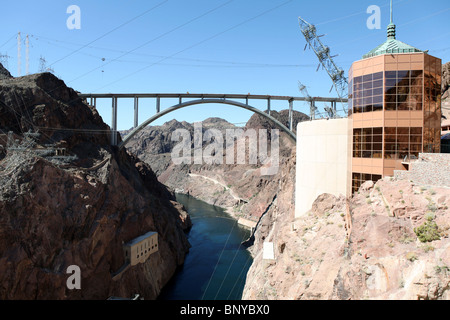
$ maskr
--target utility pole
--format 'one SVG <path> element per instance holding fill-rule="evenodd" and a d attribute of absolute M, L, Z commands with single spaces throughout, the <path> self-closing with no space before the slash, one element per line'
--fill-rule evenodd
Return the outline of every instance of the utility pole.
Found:
<path fill-rule="evenodd" d="M 21 34 L 22 33 L 18 32 L 17 42 L 18 52 L 18 75 L 20 78 L 21 74 Z"/>
<path fill-rule="evenodd" d="M 301 31 L 307 42 L 305 49 L 309 46 L 314 52 L 319 60 L 318 70 L 321 65 L 326 70 L 333 83 L 332 89 L 334 87 L 343 106 L 343 110 L 346 116 L 348 113 L 348 106 L 343 101 L 348 95 L 348 80 L 344 74 L 344 71 L 336 65 L 333 58 L 337 56 L 330 56 L 330 47 L 323 45 L 320 39 L 323 35 L 317 35 L 317 28 L 303 19 L 299 17 L 299 23 Z M 333 113 L 334 117 L 338 114 L 337 113 Z M 332 109 L 335 108 L 333 104 Z"/>
<path fill-rule="evenodd" d="M 29 35 L 27 34 L 25 43 L 26 45 L 26 75 L 29 75 Z"/>

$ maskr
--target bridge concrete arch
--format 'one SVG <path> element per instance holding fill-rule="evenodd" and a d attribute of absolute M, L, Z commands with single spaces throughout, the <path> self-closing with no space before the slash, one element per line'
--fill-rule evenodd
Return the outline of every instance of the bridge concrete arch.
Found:
<path fill-rule="evenodd" d="M 258 109 L 247 104 L 242 103 L 234 100 L 226 99 L 201 99 L 183 102 L 173 106 L 165 109 L 157 113 L 132 130 L 122 141 L 118 146 L 120 150 L 139 132 L 143 129 L 150 124 L 163 116 L 180 109 L 192 106 L 204 104 L 224 104 L 239 107 L 251 111 L 264 117 L 268 119 L 273 122 L 276 126 L 287 134 L 292 139 L 295 144 L 296 140 L 296 135 L 284 125 L 276 119 L 265 112 Z"/>

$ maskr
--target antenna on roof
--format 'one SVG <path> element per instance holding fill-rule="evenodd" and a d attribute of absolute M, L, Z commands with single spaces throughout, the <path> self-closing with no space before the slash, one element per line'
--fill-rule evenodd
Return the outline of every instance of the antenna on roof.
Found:
<path fill-rule="evenodd" d="M 390 23 L 393 23 L 393 1 L 391 0 L 390 3 Z"/>
<path fill-rule="evenodd" d="M 391 0 L 390 3 L 390 23 L 388 26 L 387 31 L 387 35 L 388 39 L 396 39 L 396 27 L 394 23 L 393 22 L 393 1 Z"/>

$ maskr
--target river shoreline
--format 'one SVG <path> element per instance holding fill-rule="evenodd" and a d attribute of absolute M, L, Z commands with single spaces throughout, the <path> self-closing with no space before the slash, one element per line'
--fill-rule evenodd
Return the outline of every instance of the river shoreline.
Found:
<path fill-rule="evenodd" d="M 240 216 L 240 215 L 236 213 L 235 208 L 237 208 L 237 206 L 221 206 L 210 201 L 207 201 L 210 199 L 205 199 L 194 197 L 189 194 L 189 192 L 185 192 L 184 190 L 178 189 L 174 191 L 176 194 L 180 194 L 193 197 L 194 198 L 198 200 L 203 201 L 211 205 L 218 207 L 222 209 L 227 213 L 234 219 L 237 220 L 238 224 L 243 227 L 251 231 L 253 231 L 257 224 L 257 221 L 250 220 Z"/>
<path fill-rule="evenodd" d="M 176 193 L 176 200 L 183 205 L 193 221 L 192 227 L 187 234 L 191 247 L 183 265 L 166 285 L 157 299 L 164 300 L 195 300 L 240 299 L 243 291 L 248 270 L 253 262 L 253 257 L 246 247 L 242 246 L 242 242 L 249 237 L 249 230 L 237 224 L 237 220 L 224 209 L 217 206 L 210 205 L 206 202 L 185 194 Z"/>

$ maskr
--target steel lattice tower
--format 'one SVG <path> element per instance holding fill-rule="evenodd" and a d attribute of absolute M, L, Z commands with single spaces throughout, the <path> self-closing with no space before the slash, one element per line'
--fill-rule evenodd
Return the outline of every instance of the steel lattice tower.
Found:
<path fill-rule="evenodd" d="M 344 74 L 344 70 L 340 68 L 334 63 L 333 58 L 330 54 L 330 48 L 322 43 L 319 38 L 323 35 L 318 36 L 316 27 L 299 17 L 299 23 L 301 31 L 307 42 L 305 49 L 305 51 L 308 45 L 312 48 L 319 60 L 320 64 L 327 72 L 333 83 L 333 85 L 340 99 L 346 117 L 348 112 L 347 108 L 347 104 L 341 100 L 348 98 L 348 80 Z M 337 116 L 336 106 L 334 106 L 334 114 Z"/>

